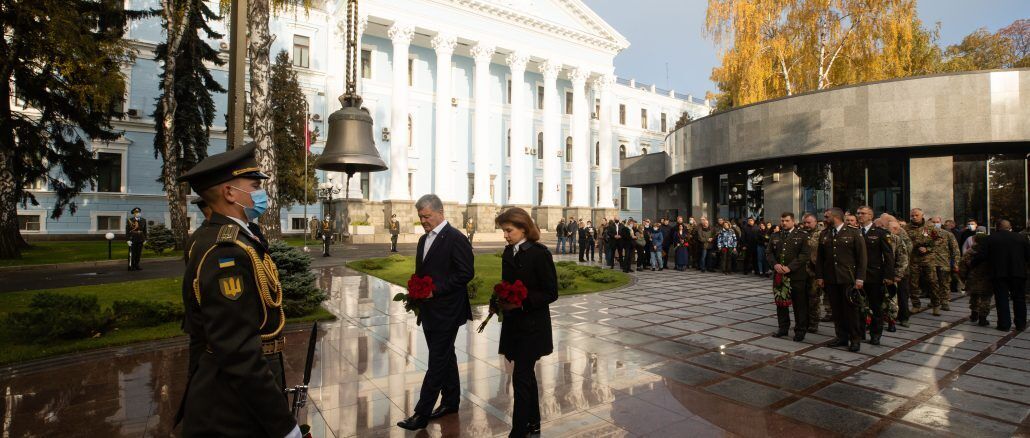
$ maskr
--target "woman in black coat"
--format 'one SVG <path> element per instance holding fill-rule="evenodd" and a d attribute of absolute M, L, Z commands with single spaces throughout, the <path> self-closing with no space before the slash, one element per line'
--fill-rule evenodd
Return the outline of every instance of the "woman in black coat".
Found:
<path fill-rule="evenodd" d="M 540 232 L 527 212 L 520 208 L 510 208 L 496 218 L 496 225 L 503 230 L 507 244 L 502 255 L 502 280 L 511 283 L 520 279 L 527 289 L 527 296 L 520 307 L 502 302 L 500 306 L 504 313 L 498 352 L 514 363 L 512 378 L 514 397 L 511 437 L 520 437 L 540 433 L 539 397 L 534 367 L 539 358 L 550 354 L 553 349 L 549 305 L 558 298 L 557 274 L 551 254 L 545 245 L 539 243 Z"/>

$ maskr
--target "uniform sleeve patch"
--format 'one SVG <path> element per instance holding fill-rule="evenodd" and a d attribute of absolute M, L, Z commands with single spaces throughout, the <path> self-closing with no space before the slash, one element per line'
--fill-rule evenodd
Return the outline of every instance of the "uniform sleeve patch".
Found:
<path fill-rule="evenodd" d="M 219 278 L 219 288 L 222 295 L 231 300 L 237 300 L 242 294 L 243 290 L 242 286 L 243 284 L 241 276 L 232 276 L 228 277 Z"/>
<path fill-rule="evenodd" d="M 235 265 L 235 259 L 233 258 L 219 258 L 218 263 L 219 263 L 219 267 L 224 269 L 225 268 L 234 267 Z"/>

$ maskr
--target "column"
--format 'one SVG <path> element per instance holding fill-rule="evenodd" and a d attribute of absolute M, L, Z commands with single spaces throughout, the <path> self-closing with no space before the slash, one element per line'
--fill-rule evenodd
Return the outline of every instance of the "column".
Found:
<path fill-rule="evenodd" d="M 448 183 L 455 178 L 448 170 L 448 165 L 450 161 L 450 154 L 442 152 L 447 148 L 454 147 L 451 140 L 452 116 L 451 98 L 452 84 L 451 60 L 456 43 L 456 38 L 452 35 L 441 33 L 432 39 L 432 45 L 436 52 L 436 69 L 437 77 L 436 81 L 435 112 L 435 144 L 433 157 L 434 161 L 434 181 L 433 192 L 446 202 L 457 202 L 458 198 Z"/>
<path fill-rule="evenodd" d="M 511 90 L 510 121 L 511 136 L 510 145 L 510 177 L 509 198 L 505 204 L 522 205 L 531 205 L 531 195 L 530 188 L 533 183 L 533 173 L 529 165 L 525 149 L 528 143 L 526 140 L 528 115 L 525 97 L 525 70 L 528 59 L 528 55 L 516 51 L 509 55 L 506 60 L 511 70 Z"/>
<path fill-rule="evenodd" d="M 490 194 L 489 143 L 489 68 L 495 47 L 480 43 L 471 49 L 471 53 L 475 61 L 474 80 L 474 105 L 473 136 L 474 184 L 474 194 L 471 202 L 477 204 L 493 203 Z"/>
<path fill-rule="evenodd" d="M 410 200 L 407 184 L 408 176 L 408 140 L 407 131 L 408 109 L 408 95 L 407 66 L 410 42 L 413 36 L 414 27 L 401 23 L 396 23 L 387 30 L 392 43 L 393 53 L 392 76 L 391 119 L 390 129 L 391 133 L 390 156 L 390 171 L 389 200 Z"/>
<path fill-rule="evenodd" d="M 599 130 L 598 137 L 600 153 L 598 178 L 601 196 L 597 204 L 598 208 L 614 209 L 614 204 L 612 200 L 614 195 L 612 183 L 612 106 L 612 91 L 611 86 L 615 79 L 610 75 L 603 75 L 594 81 L 594 88 L 600 92 Z"/>
<path fill-rule="evenodd" d="M 560 112 L 558 106 L 559 102 L 556 83 L 558 75 L 561 69 L 561 64 L 551 61 L 545 61 L 539 65 L 544 78 L 544 105 L 543 114 L 544 138 L 543 193 L 543 199 L 541 203 L 544 206 L 560 206 L 560 168 L 561 164 L 557 155 L 559 146 L 560 128 Z"/>
<path fill-rule="evenodd" d="M 571 207 L 589 207 L 589 201 L 590 191 L 592 187 L 589 182 L 590 157 L 588 143 L 589 116 L 590 112 L 586 102 L 585 89 L 585 83 L 589 73 L 579 68 L 570 71 L 570 76 L 573 86 L 573 114 L 572 121 L 573 155 L 571 159 L 572 165 L 572 192 Z"/>

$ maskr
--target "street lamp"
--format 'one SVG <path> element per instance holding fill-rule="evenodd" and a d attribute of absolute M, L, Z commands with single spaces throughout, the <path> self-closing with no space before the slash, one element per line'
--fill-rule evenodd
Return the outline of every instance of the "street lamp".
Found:
<path fill-rule="evenodd" d="M 328 178 L 328 181 L 319 184 L 317 190 L 317 197 L 323 201 L 323 219 L 326 215 L 326 211 L 328 208 L 328 215 L 333 218 L 332 206 L 332 202 L 335 195 L 339 194 L 341 190 L 332 182 L 332 178 Z M 349 236 L 346 226 L 341 234 L 344 238 Z"/>
<path fill-rule="evenodd" d="M 109 232 L 105 234 L 105 238 L 107 239 L 108 243 L 108 260 L 112 259 L 112 242 L 115 237 L 114 233 Z"/>

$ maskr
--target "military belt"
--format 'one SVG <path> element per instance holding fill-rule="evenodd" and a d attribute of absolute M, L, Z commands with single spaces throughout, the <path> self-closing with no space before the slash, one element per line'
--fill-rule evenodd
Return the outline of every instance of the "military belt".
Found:
<path fill-rule="evenodd" d="M 262 354 L 266 356 L 273 355 L 277 353 L 283 352 L 285 349 L 286 342 L 285 338 L 278 338 L 276 339 L 262 342 Z M 209 354 L 214 352 L 209 344 L 206 349 Z"/>

